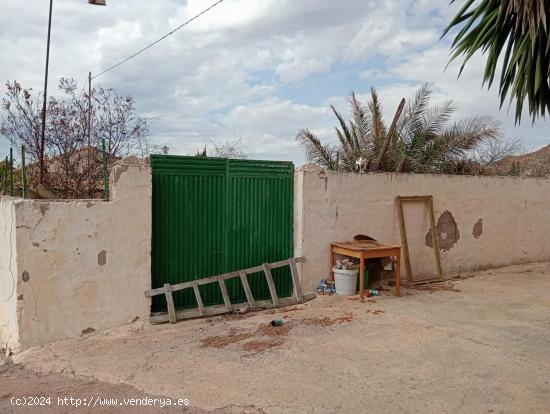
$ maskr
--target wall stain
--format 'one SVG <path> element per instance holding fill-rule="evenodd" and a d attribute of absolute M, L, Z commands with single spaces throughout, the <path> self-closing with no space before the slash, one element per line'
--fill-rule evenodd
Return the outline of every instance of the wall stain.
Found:
<path fill-rule="evenodd" d="M 49 204 L 45 203 L 40 203 L 39 205 L 40 213 L 41 213 L 43 217 L 45 214 L 49 209 Z"/>
<path fill-rule="evenodd" d="M 98 263 L 100 266 L 104 266 L 106 264 L 107 258 L 107 252 L 104 250 L 103 250 L 99 253 L 98 254 Z"/>
<path fill-rule="evenodd" d="M 475 224 L 473 227 L 473 234 L 474 238 L 479 239 L 483 232 L 483 225 L 482 218 L 480 218 Z"/>
<path fill-rule="evenodd" d="M 439 218 L 436 226 L 437 238 L 439 249 L 443 251 L 448 251 L 457 243 L 460 238 L 460 233 L 456 222 L 450 211 L 445 211 Z M 425 236 L 425 245 L 432 248 L 432 241 L 431 228 Z"/>
<path fill-rule="evenodd" d="M 113 174 L 114 172 L 113 182 L 116 183 L 118 182 L 122 174 L 129 170 L 129 166 L 125 165 L 118 165 L 117 168 L 114 169 Z"/>
<path fill-rule="evenodd" d="M 90 327 L 89 328 L 82 330 L 82 335 L 86 335 L 95 333 L 97 331 L 94 328 Z"/>
<path fill-rule="evenodd" d="M 30 280 L 30 276 L 28 272 L 27 271 L 23 271 L 22 276 L 23 283 L 24 282 L 28 282 Z"/>
<path fill-rule="evenodd" d="M 322 170 L 319 173 L 319 178 L 323 180 L 324 180 L 325 192 L 327 191 L 328 187 L 328 177 L 326 171 Z"/>

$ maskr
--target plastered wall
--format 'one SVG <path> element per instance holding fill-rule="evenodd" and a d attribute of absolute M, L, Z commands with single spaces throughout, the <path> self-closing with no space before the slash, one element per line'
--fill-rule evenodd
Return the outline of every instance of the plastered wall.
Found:
<path fill-rule="evenodd" d="M 7 347 L 15 351 L 128 323 L 137 318 L 149 320 L 150 302 L 143 293 L 151 288 L 151 169 L 140 161 L 128 159 L 115 166 L 111 173 L 111 201 L 37 201 L 0 197 L 0 347 Z M 515 263 L 550 260 L 550 179 L 391 174 L 336 174 L 308 168 L 296 171 L 294 220 L 295 256 L 305 255 L 307 260 L 300 268 L 305 291 L 314 290 L 320 280 L 329 274 L 329 242 L 351 240 L 356 234 L 363 234 L 391 244 L 401 244 L 395 201 L 397 195 L 433 195 L 444 272 L 450 273 Z M 413 272 L 418 275 L 432 275 L 436 272 L 426 208 L 421 205 L 409 205 L 405 211 Z"/>
<path fill-rule="evenodd" d="M 10 343 L 11 349 L 18 350 L 128 323 L 137 318 L 148 319 L 151 303 L 143 294 L 151 287 L 150 266 L 151 234 L 151 172 L 149 167 L 136 160 L 128 159 L 113 167 L 111 175 L 111 201 L 51 201 L 19 200 L 11 202 L 16 228 L 15 242 L 16 246 L 16 277 L 17 319 L 18 339 Z M 0 261 L 0 284 L 9 286 L 9 274 L 4 271 L 6 265 Z M 0 318 L 13 317 L 11 302 L 7 311 L 0 308 Z M 9 215 L 9 206 L 2 207 L 0 230 L 4 227 L 4 217 Z M 0 233 L 0 246 L 8 240 L 4 233 Z M 10 337 L 0 331 L 4 342 Z"/>
<path fill-rule="evenodd" d="M 550 180 L 530 178 L 392 174 L 356 174 L 330 173 L 308 168 L 296 171 L 295 224 L 295 250 L 297 255 L 305 255 L 308 261 L 302 265 L 302 277 L 307 289 L 314 289 L 320 280 L 329 274 L 329 242 L 351 240 L 356 234 L 364 234 L 390 244 L 401 244 L 395 199 L 396 195 L 433 195 L 444 272 L 451 273 L 516 263 L 550 260 Z M 436 275 L 435 260 L 428 231 L 430 227 L 426 208 L 421 205 L 407 205 L 405 212 L 413 272 L 418 275 Z M 402 277 L 406 274 L 403 260 Z"/>
<path fill-rule="evenodd" d="M 19 335 L 17 321 L 17 300 L 16 283 L 17 275 L 16 252 L 16 235 L 15 212 L 15 199 L 7 197 L 0 197 L 0 348 L 16 348 L 19 342 Z"/>

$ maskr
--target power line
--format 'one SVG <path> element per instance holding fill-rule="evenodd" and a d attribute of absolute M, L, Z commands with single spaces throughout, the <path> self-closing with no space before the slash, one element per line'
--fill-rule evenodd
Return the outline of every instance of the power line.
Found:
<path fill-rule="evenodd" d="M 116 68 L 139 55 L 159 43 L 185 26 L 192 22 L 218 5 L 225 0 L 219 0 L 213 4 L 185 22 L 170 32 L 166 34 L 157 40 L 124 59 L 118 63 L 108 68 L 96 76 L 92 77 L 93 80 Z"/>

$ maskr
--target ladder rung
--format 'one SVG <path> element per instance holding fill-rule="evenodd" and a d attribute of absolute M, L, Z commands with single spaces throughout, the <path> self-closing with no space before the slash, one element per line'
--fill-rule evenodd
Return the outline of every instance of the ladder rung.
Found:
<path fill-rule="evenodd" d="M 218 277 L 218 281 L 222 295 L 224 301 L 225 307 L 228 312 L 232 312 L 232 306 L 225 282 L 222 277 Z"/>
<path fill-rule="evenodd" d="M 250 286 L 248 282 L 247 276 L 245 272 L 243 271 L 239 271 L 239 274 L 243 287 L 245 293 L 250 309 L 252 309 L 256 307 L 255 301 L 252 294 Z"/>
<path fill-rule="evenodd" d="M 166 299 L 169 318 L 170 323 L 175 323 L 176 321 L 176 313 L 174 304 L 172 291 L 171 286 L 170 284 L 164 284 L 165 295 Z"/>
<path fill-rule="evenodd" d="M 300 282 L 298 273 L 295 259 L 291 258 L 290 260 L 289 258 L 289 264 L 291 272 L 294 288 L 294 292 L 297 299 L 300 303 L 303 300 L 303 296 L 302 287 Z"/>
<path fill-rule="evenodd" d="M 198 283 L 194 282 L 196 283 L 193 283 L 193 288 L 195 295 L 196 300 L 198 305 L 199 313 L 202 315 L 200 316 L 204 316 L 204 307 L 200 293 L 198 286 Z"/>
<path fill-rule="evenodd" d="M 266 277 L 269 289 L 272 299 L 274 306 L 277 307 L 279 306 L 279 301 L 270 268 L 269 269 L 269 264 L 265 263 L 262 266 Z"/>

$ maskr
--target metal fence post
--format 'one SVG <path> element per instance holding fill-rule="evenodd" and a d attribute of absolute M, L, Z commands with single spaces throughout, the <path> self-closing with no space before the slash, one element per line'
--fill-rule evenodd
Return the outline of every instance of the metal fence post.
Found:
<path fill-rule="evenodd" d="M 10 148 L 9 163 L 10 173 L 9 171 L 10 177 L 10 196 L 13 196 L 14 184 L 13 162 L 13 148 Z"/>
<path fill-rule="evenodd" d="M 102 142 L 103 166 L 104 189 L 104 197 L 107 201 L 109 199 L 109 195 L 108 176 L 108 167 L 106 149 L 105 139 L 103 137 Z"/>
<path fill-rule="evenodd" d="M 22 145 L 21 150 L 21 157 L 22 167 L 21 176 L 22 196 L 24 198 L 26 198 L 26 175 L 25 154 L 25 145 Z"/>
<path fill-rule="evenodd" d="M 4 170 L 3 191 L 3 195 L 7 195 L 8 177 L 8 158 L 7 156 L 5 157 Z"/>

